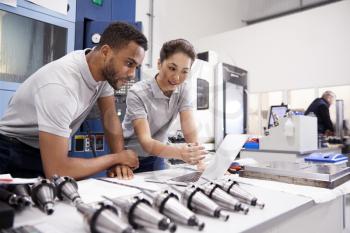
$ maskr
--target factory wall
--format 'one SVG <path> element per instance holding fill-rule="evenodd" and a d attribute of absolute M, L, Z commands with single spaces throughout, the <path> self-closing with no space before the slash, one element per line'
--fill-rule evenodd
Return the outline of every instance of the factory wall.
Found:
<path fill-rule="evenodd" d="M 348 0 L 326 5 L 302 12 L 247 26 L 241 20 L 252 18 L 263 10 L 271 7 L 271 3 L 257 6 L 247 1 L 234 0 L 230 1 L 219 0 L 214 9 L 207 0 L 199 2 L 197 0 L 185 1 L 154 0 L 154 23 L 153 44 L 154 48 L 152 58 L 146 57 L 144 62 L 142 79 L 152 77 L 156 72 L 156 63 L 161 45 L 164 41 L 178 37 L 185 37 L 193 42 L 198 52 L 212 50 L 218 53 L 219 60 L 248 70 L 248 86 L 249 90 L 248 101 L 248 132 L 261 135 L 263 126 L 265 126 L 269 106 L 273 104 L 288 103 L 293 109 L 304 110 L 313 99 L 321 95 L 324 88 L 328 88 L 337 92 L 339 98 L 344 99 L 346 105 L 350 101 L 343 89 L 348 89 L 350 82 L 350 67 L 345 64 L 350 58 L 350 15 L 350 5 Z M 149 34 L 149 20 L 148 16 L 150 0 L 136 0 L 136 20 L 143 22 L 144 31 L 147 37 Z M 345 118 L 350 120 L 349 109 L 345 105 Z M 273 7 L 281 10 L 284 6 L 278 2 Z M 333 106 L 330 112 L 334 122 L 335 118 Z M 180 12 L 183 17 L 176 17 Z M 199 12 L 198 3 L 201 7 Z"/>
<path fill-rule="evenodd" d="M 220 60 L 243 68 L 248 70 L 248 88 L 250 92 L 263 92 L 279 90 L 345 85 L 350 83 L 350 67 L 347 63 L 350 59 L 350 1 L 346 0 L 327 5 L 287 16 L 205 38 L 195 41 L 195 45 L 199 51 L 213 50 L 217 52 Z"/>
<path fill-rule="evenodd" d="M 242 4 L 240 0 L 219 0 L 213 9 L 213 0 L 193 0 L 189 1 L 185 0 L 172 1 L 168 0 L 154 0 L 153 37 L 153 53 L 151 57 L 149 52 L 147 52 L 142 69 L 142 79 L 152 78 L 157 72 L 157 61 L 159 57 L 159 52 L 163 43 L 169 40 L 179 38 L 185 38 L 192 42 L 206 36 L 215 34 L 236 28 L 241 27 L 245 25 L 241 20 L 243 16 Z M 210 103 L 210 109 L 205 111 L 195 111 L 195 117 L 202 116 L 196 123 L 199 131 L 199 140 L 202 142 L 212 142 L 214 139 L 214 129 L 213 114 L 214 110 L 213 103 Z M 136 0 L 136 21 L 142 21 L 143 25 L 143 30 L 146 36 L 150 39 L 150 25 L 148 13 L 150 12 L 150 0 Z M 181 129 L 178 116 L 169 133 L 171 136 L 176 135 L 176 132 Z M 213 69 L 213 67 L 209 66 L 202 70 L 198 70 L 198 64 L 193 66 L 195 74 L 205 73 L 207 69 Z M 191 84 L 196 83 L 195 75 L 192 75 Z M 196 88 L 193 84 L 193 93 L 196 93 Z M 208 78 L 206 76 L 202 74 L 200 78 Z M 210 80 L 214 77 L 208 77 Z M 214 93 L 211 91 L 210 96 Z M 211 111 L 211 114 L 206 113 Z"/>
<path fill-rule="evenodd" d="M 165 41 L 177 38 L 184 38 L 190 40 L 191 42 L 207 36 L 230 30 L 244 26 L 244 24 L 241 20 L 245 11 L 242 7 L 245 6 L 240 0 L 220 0 L 215 3 L 213 8 L 213 0 L 178 0 L 174 1 L 170 0 L 154 0 L 154 7 L 153 50 L 152 61 L 147 55 L 144 63 L 149 67 L 156 67 L 156 62 L 159 56 L 159 52 L 162 45 Z M 150 0 L 136 0 L 136 21 L 142 21 L 145 34 L 149 38 L 149 16 L 148 18 Z"/>

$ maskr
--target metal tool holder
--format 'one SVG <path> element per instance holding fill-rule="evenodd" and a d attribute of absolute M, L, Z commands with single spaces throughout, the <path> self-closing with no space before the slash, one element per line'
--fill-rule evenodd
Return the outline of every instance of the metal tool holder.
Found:
<path fill-rule="evenodd" d="M 257 197 L 253 196 L 252 194 L 240 187 L 239 183 L 231 179 L 223 179 L 215 182 L 225 191 L 243 203 L 253 206 L 256 206 L 262 209 L 265 207 L 265 204 L 258 201 Z"/>
<path fill-rule="evenodd" d="M 86 227 L 90 230 L 91 233 L 133 233 L 135 232 L 131 226 L 123 221 L 120 217 L 117 208 L 111 205 L 107 205 L 102 203 L 99 204 L 99 208 L 97 209 L 94 208 L 82 203 L 77 203 L 76 207 L 79 212 L 84 216 L 84 222 L 86 223 Z"/>
<path fill-rule="evenodd" d="M 54 205 L 56 194 L 56 188 L 52 182 L 50 180 L 46 179 L 39 178 L 37 182 L 33 184 L 31 191 L 31 197 L 35 204 L 47 214 L 50 215 L 54 212 Z"/>
<path fill-rule="evenodd" d="M 223 212 L 223 209 L 207 196 L 206 196 L 200 188 L 194 185 L 190 185 L 184 188 L 177 187 L 172 185 L 171 188 L 180 194 L 181 194 L 181 200 L 183 204 L 196 213 L 204 214 L 205 215 L 215 217 L 223 220 L 226 221 L 229 219 L 229 215 Z"/>
<path fill-rule="evenodd" d="M 127 217 L 128 221 L 135 229 L 142 228 L 148 228 L 161 230 L 163 231 L 168 230 L 173 233 L 177 228 L 176 224 L 172 222 L 169 218 L 163 215 L 152 208 L 150 203 L 146 199 L 135 196 L 129 199 L 111 199 L 107 197 L 103 196 L 106 199 L 110 201 L 122 210 Z"/>
<path fill-rule="evenodd" d="M 238 212 L 241 211 L 245 214 L 249 213 L 249 209 L 247 206 L 243 205 L 236 199 L 223 190 L 218 184 L 212 182 L 208 182 L 202 185 L 201 184 L 201 188 L 205 194 L 213 200 L 220 206 L 224 209 L 226 210 Z"/>
<path fill-rule="evenodd" d="M 22 196 L 19 196 L 9 191 L 4 188 L 0 188 L 0 201 L 2 201 L 8 204 L 18 210 L 21 210 L 30 205 L 31 203 L 28 199 Z"/>
<path fill-rule="evenodd" d="M 143 193 L 148 197 L 152 199 L 153 205 L 158 211 L 168 217 L 175 222 L 193 227 L 197 227 L 197 229 L 201 231 L 205 227 L 205 223 L 200 221 L 196 215 L 190 210 L 180 203 L 178 196 L 173 193 L 168 191 L 169 190 L 165 190 L 158 192 L 151 192 L 143 189 Z"/>
<path fill-rule="evenodd" d="M 66 176 L 62 176 L 54 175 L 52 178 L 53 183 L 56 185 L 57 195 L 57 197 L 61 200 L 62 200 L 66 199 L 70 201 L 75 205 L 82 202 L 81 198 L 78 192 L 78 186 L 76 182 L 73 178 Z"/>

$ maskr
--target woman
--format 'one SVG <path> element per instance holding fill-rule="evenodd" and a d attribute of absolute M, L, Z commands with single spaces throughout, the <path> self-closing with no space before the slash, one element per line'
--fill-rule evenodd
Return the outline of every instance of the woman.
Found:
<path fill-rule="evenodd" d="M 126 114 L 123 123 L 123 129 L 126 147 L 134 151 L 138 154 L 140 162 L 140 167 L 134 172 L 143 172 L 147 171 L 160 170 L 164 168 L 164 158 L 176 158 L 192 165 L 198 165 L 204 159 L 206 152 L 203 147 L 198 144 L 197 139 L 197 132 L 192 112 L 193 108 L 190 96 L 190 86 L 186 81 L 189 75 L 191 67 L 195 59 L 196 55 L 193 46 L 187 41 L 183 39 L 176 39 L 164 43 L 161 49 L 158 64 L 159 73 L 153 79 L 141 81 L 133 85 L 128 92 L 126 103 L 127 105 Z M 179 113 L 180 115 L 181 128 L 185 138 L 186 144 L 172 145 L 167 145 L 168 130 Z M 113 177 L 116 176 L 119 178 L 132 178 L 132 172 L 127 166 L 117 166 L 108 174 Z"/>

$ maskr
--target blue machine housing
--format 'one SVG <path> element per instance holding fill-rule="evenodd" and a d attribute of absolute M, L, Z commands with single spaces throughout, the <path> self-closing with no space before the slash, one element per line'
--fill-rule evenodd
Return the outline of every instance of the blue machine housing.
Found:
<path fill-rule="evenodd" d="M 67 15 L 64 15 L 24 0 L 17 0 L 17 7 L 13 7 L 0 3 L 0 11 L 21 16 L 38 21 L 61 27 L 67 29 L 67 43 L 66 52 L 73 51 L 74 47 L 75 29 L 76 4 L 75 0 L 68 0 L 67 11 Z M 9 74 L 3 73 L 5 74 L 0 74 L 0 119 L 5 111 L 11 98 L 20 85 L 21 83 L 9 81 L 8 80 L 4 81 L 1 77 Z M 5 46 L 2 43 L 1 46 Z M 18 54 L 19 56 L 22 54 Z"/>
<path fill-rule="evenodd" d="M 114 21 L 123 21 L 133 23 L 135 22 L 136 0 L 106 0 L 102 1 L 102 6 L 94 4 L 91 0 L 80 0 L 76 3 L 77 5 L 76 19 L 75 28 L 75 49 L 91 48 L 95 45 L 91 42 L 91 35 L 93 35 L 88 32 L 102 33 L 108 24 Z"/>
<path fill-rule="evenodd" d="M 135 22 L 136 0 L 104 0 L 101 6 L 95 4 L 90 1 L 77 1 L 77 11 L 75 27 L 75 49 L 93 48 L 96 44 L 92 40 L 92 35 L 96 34 L 96 33 L 101 35 L 105 28 L 113 21 L 123 21 L 132 24 L 142 32 L 142 24 L 139 22 Z M 104 129 L 96 106 L 92 111 L 71 140 L 71 145 L 70 156 L 75 157 L 92 158 L 110 153 L 110 150 L 104 134 Z M 126 99 L 126 92 L 120 91 L 116 95 L 116 107 L 121 122 L 124 115 L 126 107 L 125 101 Z M 140 71 L 138 71 L 136 75 L 136 81 L 140 80 Z M 105 176 L 107 172 L 100 172 L 95 176 Z"/>
<path fill-rule="evenodd" d="M 68 0 L 67 11 L 67 15 L 61 14 L 24 0 L 17 0 L 17 7 L 13 7 L 0 3 L 0 10 L 54 25 L 67 29 L 66 53 L 79 49 L 90 48 L 95 46 L 90 37 L 95 33 L 101 34 L 108 24 L 114 21 L 121 21 L 128 22 L 135 25 L 140 30 L 142 30 L 142 24 L 135 22 L 136 0 L 101 0 L 101 4 L 95 4 L 93 0 Z M 109 153 L 109 148 L 104 136 L 104 130 L 99 116 L 89 117 L 82 125 L 78 131 L 71 139 L 69 156 L 86 158 L 103 155 Z M 9 101 L 21 83 L 8 81 L 4 81 L 0 76 L 0 118 L 6 110 Z M 118 112 L 122 117 L 126 107 L 125 102 L 126 96 L 126 92 L 120 92 L 116 94 Z M 140 74 L 138 70 L 136 80 L 139 80 Z M 105 175 L 105 171 L 96 175 L 98 176 Z"/>

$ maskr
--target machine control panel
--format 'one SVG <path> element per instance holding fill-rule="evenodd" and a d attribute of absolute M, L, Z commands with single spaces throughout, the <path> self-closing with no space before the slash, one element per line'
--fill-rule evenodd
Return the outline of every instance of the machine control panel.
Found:
<path fill-rule="evenodd" d="M 85 152 L 100 151 L 104 151 L 105 148 L 104 135 L 101 133 L 97 134 L 87 135 L 75 135 L 74 138 L 74 144 L 73 148 L 74 152 Z"/>

